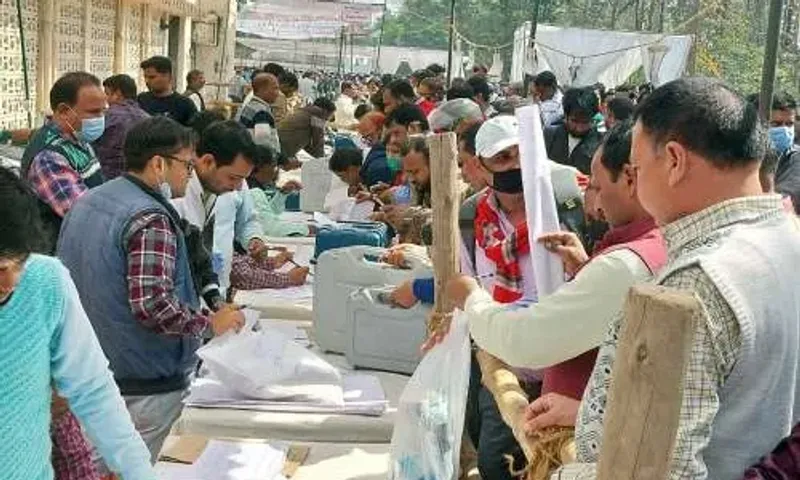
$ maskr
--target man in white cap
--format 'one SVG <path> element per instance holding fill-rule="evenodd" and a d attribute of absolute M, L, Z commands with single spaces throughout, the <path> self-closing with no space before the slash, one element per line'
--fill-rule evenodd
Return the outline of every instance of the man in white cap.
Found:
<path fill-rule="evenodd" d="M 474 261 L 462 257 L 462 272 L 478 278 L 483 287 L 491 293 L 494 300 L 501 303 L 534 302 L 537 298 L 528 236 L 523 185 L 520 164 L 518 122 L 514 116 L 498 116 L 484 123 L 476 135 L 476 154 L 480 161 L 480 170 L 489 187 L 477 200 L 474 227 Z M 524 456 L 511 431 L 504 422 L 492 395 L 481 383 L 480 370 L 473 359 L 467 407 L 467 430 L 478 451 L 478 467 L 482 478 L 509 480 L 513 478 L 504 455 L 514 456 L 514 471 L 524 467 Z M 538 397 L 541 382 L 528 372 L 520 372 L 521 383 L 532 399 Z"/>

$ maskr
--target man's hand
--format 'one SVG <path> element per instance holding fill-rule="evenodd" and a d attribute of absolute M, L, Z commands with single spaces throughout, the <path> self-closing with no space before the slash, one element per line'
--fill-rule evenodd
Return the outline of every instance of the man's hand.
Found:
<path fill-rule="evenodd" d="M 303 186 L 301 183 L 295 180 L 289 180 L 280 187 L 280 191 L 285 194 L 288 194 L 297 191 L 302 190 Z"/>
<path fill-rule="evenodd" d="M 307 277 L 310 271 L 308 267 L 296 267 L 288 272 L 289 281 L 291 285 L 296 286 L 305 285 Z"/>
<path fill-rule="evenodd" d="M 274 262 L 275 268 L 280 268 L 287 263 L 293 260 L 294 256 L 293 252 L 287 250 L 283 250 L 274 257 Z"/>
<path fill-rule="evenodd" d="M 441 323 L 440 328 L 436 331 L 432 332 L 424 343 L 421 347 L 421 352 L 426 353 L 442 342 L 449 333 L 452 321 L 448 320 Z"/>
<path fill-rule="evenodd" d="M 580 401 L 561 395 L 553 393 L 549 393 L 540 397 L 528 406 L 525 413 L 526 419 L 525 430 L 528 435 L 545 428 L 555 426 L 574 427 L 577 417 Z"/>
<path fill-rule="evenodd" d="M 407 266 L 407 262 L 404 249 L 402 244 L 390 248 L 381 258 L 381 261 L 388 264 L 398 267 L 402 268 Z"/>
<path fill-rule="evenodd" d="M 357 203 L 361 203 L 372 200 L 374 196 L 370 193 L 362 190 L 363 191 L 358 191 L 355 195 L 355 202 Z"/>
<path fill-rule="evenodd" d="M 257 260 L 264 258 L 268 255 L 268 248 L 264 241 L 259 238 L 254 238 L 249 241 L 248 246 L 248 252 L 251 257 Z"/>
<path fill-rule="evenodd" d="M 458 308 L 463 310 L 466 300 L 473 291 L 480 289 L 478 282 L 472 277 L 465 275 L 460 275 L 451 279 L 446 286 L 446 290 L 447 298 Z"/>
<path fill-rule="evenodd" d="M 571 276 L 575 275 L 582 265 L 588 261 L 589 257 L 579 239 L 574 233 L 568 232 L 556 232 L 542 235 L 538 240 L 547 250 L 560 256 L 564 265 L 565 272 Z"/>
<path fill-rule="evenodd" d="M 244 325 L 245 321 L 245 318 L 239 306 L 229 304 L 225 304 L 220 310 L 213 314 L 210 320 L 212 329 L 215 336 L 220 336 L 231 330 L 239 332 Z"/>
<path fill-rule="evenodd" d="M 399 205 L 386 205 L 381 209 L 386 216 L 386 222 L 397 228 L 402 225 L 403 220 L 405 214 L 408 207 Z"/>
<path fill-rule="evenodd" d="M 391 292 L 390 297 L 392 304 L 405 309 L 408 309 L 414 306 L 418 301 L 413 292 L 413 280 L 408 280 L 397 287 Z"/>
<path fill-rule="evenodd" d="M 391 188 L 391 185 L 388 184 L 384 182 L 378 182 L 378 183 L 374 185 L 369 188 L 370 193 L 377 195 L 378 195 L 387 190 Z"/>

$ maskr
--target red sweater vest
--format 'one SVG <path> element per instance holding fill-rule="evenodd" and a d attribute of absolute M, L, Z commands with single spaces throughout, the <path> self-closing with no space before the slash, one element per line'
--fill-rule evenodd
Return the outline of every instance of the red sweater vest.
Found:
<path fill-rule="evenodd" d="M 654 274 L 665 265 L 667 257 L 665 244 L 661 235 L 653 220 L 646 220 L 632 223 L 609 231 L 598 245 L 594 257 L 621 249 L 627 249 L 638 255 L 648 268 Z M 574 358 L 545 369 L 542 390 L 543 395 L 551 392 L 567 396 L 579 400 L 581 399 L 595 364 L 597 349 L 593 349 Z"/>

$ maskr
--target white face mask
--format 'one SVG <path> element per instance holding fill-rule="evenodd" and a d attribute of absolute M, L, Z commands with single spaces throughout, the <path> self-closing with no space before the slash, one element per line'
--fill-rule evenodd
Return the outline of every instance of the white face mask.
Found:
<path fill-rule="evenodd" d="M 168 182 L 163 182 L 159 184 L 159 191 L 163 197 L 167 200 L 171 200 L 172 198 L 172 192 L 171 187 Z"/>

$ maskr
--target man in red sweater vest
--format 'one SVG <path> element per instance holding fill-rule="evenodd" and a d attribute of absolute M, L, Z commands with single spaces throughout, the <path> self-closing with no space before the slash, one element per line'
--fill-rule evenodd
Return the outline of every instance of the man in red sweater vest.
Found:
<path fill-rule="evenodd" d="M 525 308 L 511 308 L 494 301 L 472 278 L 461 276 L 450 282 L 447 289 L 451 299 L 469 315 L 470 331 L 477 345 L 514 367 L 545 368 L 542 396 L 531 404 L 529 428 L 536 429 L 557 425 L 573 426 L 578 405 L 594 365 L 597 346 L 601 343 L 612 319 L 621 310 L 625 296 L 632 285 L 648 281 L 666 261 L 666 248 L 653 220 L 640 205 L 636 191 L 636 174 L 630 163 L 631 125 L 623 123 L 613 128 L 593 158 L 591 187 L 611 228 L 595 248 L 595 254 L 590 258 L 575 235 L 570 233 L 553 233 L 539 239 L 546 248 L 562 257 L 566 271 L 574 278 L 552 294 Z"/>

